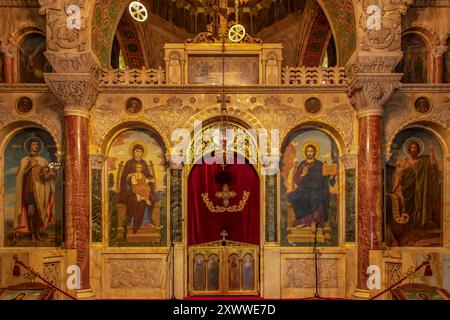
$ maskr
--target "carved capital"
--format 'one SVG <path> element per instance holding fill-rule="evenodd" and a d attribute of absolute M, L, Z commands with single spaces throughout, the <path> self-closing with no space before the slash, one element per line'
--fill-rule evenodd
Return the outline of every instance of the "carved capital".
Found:
<path fill-rule="evenodd" d="M 346 154 L 340 157 L 341 160 L 344 165 L 345 169 L 355 169 L 356 167 L 358 156 L 357 154 Z"/>
<path fill-rule="evenodd" d="M 395 73 L 357 73 L 350 82 L 349 97 L 351 97 L 351 101 L 358 112 L 358 117 L 373 115 L 383 115 L 383 108 L 386 103 L 391 97 L 394 92 L 400 85 L 400 80 L 403 74 Z"/>
<path fill-rule="evenodd" d="M 102 169 L 104 163 L 107 158 L 105 155 L 101 154 L 97 154 L 93 155 L 90 155 L 89 158 L 91 166 L 91 169 Z"/>
<path fill-rule="evenodd" d="M 90 73 L 94 75 L 94 77 L 99 77 L 101 72 L 100 65 L 95 56 L 90 52 L 81 52 L 83 53 L 73 52 L 68 53 L 66 52 L 62 53 L 52 52 L 46 51 L 45 55 L 47 59 L 50 63 L 56 73 Z"/>
<path fill-rule="evenodd" d="M 46 27 L 47 49 L 49 51 L 56 51 L 72 49 L 80 52 L 85 51 L 88 40 L 88 33 L 87 22 L 84 16 L 88 16 L 84 13 L 85 7 L 85 0 L 60 1 L 58 0 L 39 0 L 40 7 L 39 14 L 46 15 L 47 29 Z M 68 28 L 68 22 L 69 16 L 73 13 L 70 7 L 73 5 L 79 6 L 80 12 L 80 21 L 78 28 Z"/>
<path fill-rule="evenodd" d="M 2 44 L 0 48 L 0 51 L 5 54 L 5 56 L 9 57 L 13 57 L 16 55 L 17 51 L 17 46 L 16 46 L 10 41 L 9 40 L 7 44 Z"/>
<path fill-rule="evenodd" d="M 183 164 L 175 163 L 172 160 L 171 152 L 169 152 L 165 154 L 166 162 L 171 170 L 182 170 L 183 168 Z"/>
<path fill-rule="evenodd" d="M 394 72 L 396 65 L 401 61 L 403 57 L 403 53 L 400 51 L 389 52 L 385 52 L 377 54 L 376 53 L 368 52 L 361 51 L 354 55 L 353 59 L 350 60 L 347 66 L 347 76 L 352 77 L 357 73 L 390 73 Z"/>
<path fill-rule="evenodd" d="M 431 52 L 434 58 L 442 58 L 445 52 L 447 51 L 448 47 L 449 46 L 436 46 L 432 48 Z"/>
<path fill-rule="evenodd" d="M 365 0 L 360 0 L 362 11 L 359 20 L 359 25 L 362 30 L 361 45 L 361 49 L 364 51 L 380 50 L 391 51 L 395 51 L 400 50 L 401 30 L 401 17 L 406 11 L 408 6 L 412 4 L 414 0 L 375 0 L 371 1 Z"/>
<path fill-rule="evenodd" d="M 98 80 L 91 74 L 74 74 L 52 73 L 46 73 L 45 78 L 46 82 L 53 93 L 64 106 L 65 115 L 77 115 L 89 117 L 89 111 L 96 101 L 98 93 Z"/>

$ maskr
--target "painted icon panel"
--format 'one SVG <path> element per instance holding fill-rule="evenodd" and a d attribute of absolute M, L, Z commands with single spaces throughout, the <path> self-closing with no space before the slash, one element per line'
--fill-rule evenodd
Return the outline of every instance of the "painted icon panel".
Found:
<path fill-rule="evenodd" d="M 37 128 L 27 128 L 16 133 L 7 144 L 4 155 L 5 199 L 5 246 L 26 247 L 57 247 L 61 245 L 63 233 L 62 172 L 56 164 L 57 159 L 55 155 L 57 151 L 54 140 L 48 132 Z"/>
<path fill-rule="evenodd" d="M 432 133 L 422 128 L 410 128 L 403 131 L 396 136 L 391 147 L 392 155 L 386 165 L 386 176 L 385 199 L 386 206 L 385 221 L 385 240 L 388 247 L 399 246 L 411 246 L 422 247 L 442 245 L 442 218 L 443 196 L 443 151 L 439 142 Z"/>
<path fill-rule="evenodd" d="M 329 246 L 338 246 L 338 214 L 339 210 L 338 157 L 338 149 L 332 138 L 327 134 L 315 128 L 298 130 L 289 139 L 285 145 L 281 162 L 281 209 L 282 213 L 281 226 L 281 241 L 284 246 L 308 246 L 313 245 L 316 239 L 318 245 Z"/>
<path fill-rule="evenodd" d="M 110 219 L 109 218 L 110 229 L 109 245 L 114 246 L 138 246 L 151 245 L 155 246 L 162 245 L 166 242 L 166 182 L 165 152 L 158 139 L 152 131 L 137 129 L 124 131 L 115 138 L 109 150 L 108 159 L 108 187 Z"/>

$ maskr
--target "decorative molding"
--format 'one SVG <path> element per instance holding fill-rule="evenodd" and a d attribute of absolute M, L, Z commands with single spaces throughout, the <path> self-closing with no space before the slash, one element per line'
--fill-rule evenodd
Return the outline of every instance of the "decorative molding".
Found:
<path fill-rule="evenodd" d="M 62 140 L 62 124 L 63 122 L 61 108 L 54 103 L 50 102 L 43 106 L 38 106 L 36 111 L 24 114 L 20 114 L 5 105 L 0 103 L 0 129 L 16 122 L 25 122 L 34 123 L 50 133 L 56 144 L 58 152 L 61 152 Z"/>
<path fill-rule="evenodd" d="M 361 50 L 366 51 L 378 50 L 395 51 L 399 51 L 401 42 L 401 15 L 405 14 L 408 6 L 412 4 L 414 0 L 374 0 L 376 1 L 359 0 L 362 8 L 362 12 L 359 19 L 359 26 L 363 32 L 361 40 Z M 377 5 L 380 10 L 381 28 L 379 29 L 375 28 L 369 29 L 367 22 L 373 13 L 368 13 L 368 7 L 371 5 Z"/>
<path fill-rule="evenodd" d="M 108 262 L 108 287 L 111 289 L 158 289 L 162 288 L 163 280 L 162 259 L 110 259 Z"/>
<path fill-rule="evenodd" d="M 285 275 L 284 288 L 300 288 L 304 289 L 309 288 L 315 288 L 314 259 L 286 259 L 285 266 Z M 339 288 L 339 259 L 328 259 L 322 258 L 319 267 L 319 277 L 320 281 L 319 286 L 321 288 Z"/>
<path fill-rule="evenodd" d="M 76 52 L 69 52 L 59 53 L 49 51 L 51 52 L 45 52 L 46 57 L 52 66 L 55 73 L 86 73 L 93 74 L 97 78 L 101 73 L 99 69 L 97 59 L 89 52 L 84 52 L 80 53 Z"/>
<path fill-rule="evenodd" d="M 385 140 L 385 152 L 388 156 L 390 153 L 390 147 L 396 134 L 408 125 L 419 122 L 430 122 L 435 123 L 447 129 L 450 128 L 450 103 L 445 103 L 435 104 L 430 113 L 422 114 L 415 112 L 413 105 L 414 105 L 413 98 L 409 98 L 402 94 L 395 94 L 386 106 L 385 111 L 384 123 L 383 127 Z"/>
<path fill-rule="evenodd" d="M 42 14 L 46 14 L 47 28 L 46 36 L 47 40 L 47 51 L 53 51 L 57 52 L 61 50 L 75 49 L 80 52 L 85 51 L 88 41 L 87 22 L 85 18 L 86 14 L 82 14 L 85 9 L 85 0 L 78 0 L 66 1 L 63 6 L 62 1 L 50 0 L 38 0 L 41 7 L 39 11 Z M 80 7 L 81 11 L 81 24 L 80 29 L 70 29 L 66 27 L 68 14 L 65 10 L 71 5 L 76 5 Z"/>
<path fill-rule="evenodd" d="M 2 0 L 0 3 L 0 7 L 20 7 L 39 8 L 40 6 L 39 1 L 37 0 Z"/>

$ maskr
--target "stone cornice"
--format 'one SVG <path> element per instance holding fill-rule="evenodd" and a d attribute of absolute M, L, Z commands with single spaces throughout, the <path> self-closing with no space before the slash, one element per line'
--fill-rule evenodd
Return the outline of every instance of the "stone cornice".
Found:
<path fill-rule="evenodd" d="M 204 86 L 163 86 L 145 87 L 139 86 L 134 87 L 132 86 L 120 87 L 116 86 L 100 85 L 99 90 L 100 93 L 128 93 L 135 92 L 143 94 L 152 93 L 178 93 L 182 94 L 199 93 L 221 93 L 221 88 L 215 88 Z M 281 93 L 302 94 L 312 93 L 327 93 L 331 92 L 338 93 L 344 93 L 348 92 L 348 86 L 330 87 L 306 87 L 302 86 L 294 87 L 290 86 L 288 87 L 255 86 L 247 88 L 233 87 L 226 87 L 225 90 L 226 93 Z M 401 84 L 396 92 L 409 93 L 439 93 L 448 94 L 450 91 L 450 83 L 442 84 Z M 0 83 L 0 93 L 7 93 L 27 92 L 32 93 L 48 93 L 50 90 L 47 84 L 23 83 L 15 83 L 11 84 L 5 83 Z"/>
<path fill-rule="evenodd" d="M 47 84 L 41 84 L 29 83 L 31 84 L 23 83 L 15 83 L 11 84 L 7 83 L 0 83 L 0 92 L 3 93 L 16 93 L 20 92 L 39 93 L 46 93 L 50 92 L 50 90 Z"/>
<path fill-rule="evenodd" d="M 39 8 L 40 6 L 38 0 L 3 0 L 1 1 L 0 2 L 0 7 L 28 7 Z"/>
<path fill-rule="evenodd" d="M 346 93 L 348 90 L 348 86 L 323 86 L 319 87 L 315 86 L 274 86 L 256 85 L 254 86 L 229 86 L 225 87 L 225 93 L 231 94 L 248 93 L 248 94 L 255 93 L 267 94 L 280 93 L 300 94 L 305 93 Z M 218 86 L 215 87 L 211 86 L 172 86 L 168 85 L 141 87 L 143 86 L 134 86 L 100 85 L 98 90 L 102 93 L 116 93 L 119 91 L 125 93 L 135 92 L 140 93 L 170 93 L 187 94 L 202 93 L 209 94 L 213 93 L 217 94 L 222 93 L 222 87 Z"/>

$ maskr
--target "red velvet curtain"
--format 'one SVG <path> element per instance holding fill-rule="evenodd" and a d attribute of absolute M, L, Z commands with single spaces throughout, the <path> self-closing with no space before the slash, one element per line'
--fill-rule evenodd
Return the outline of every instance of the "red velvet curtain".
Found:
<path fill-rule="evenodd" d="M 230 206 L 239 203 L 243 196 L 243 191 L 249 191 L 250 195 L 244 209 L 240 212 L 227 212 L 219 213 L 211 212 L 206 206 L 201 194 L 208 192 L 209 200 L 215 205 L 223 206 L 223 200 L 216 197 L 216 192 L 222 191 L 223 185 L 215 181 L 217 174 L 223 169 L 222 165 L 215 164 L 209 165 L 204 163 L 195 165 L 190 174 L 188 181 L 188 244 L 191 245 L 214 241 L 221 239 L 221 233 L 224 229 L 228 234 L 227 239 L 229 240 L 255 244 L 259 245 L 260 239 L 260 188 L 259 177 L 254 168 L 249 164 L 235 164 L 227 165 L 226 170 L 231 173 L 231 181 L 229 184 L 230 191 L 236 192 L 236 196 L 230 199 Z"/>

